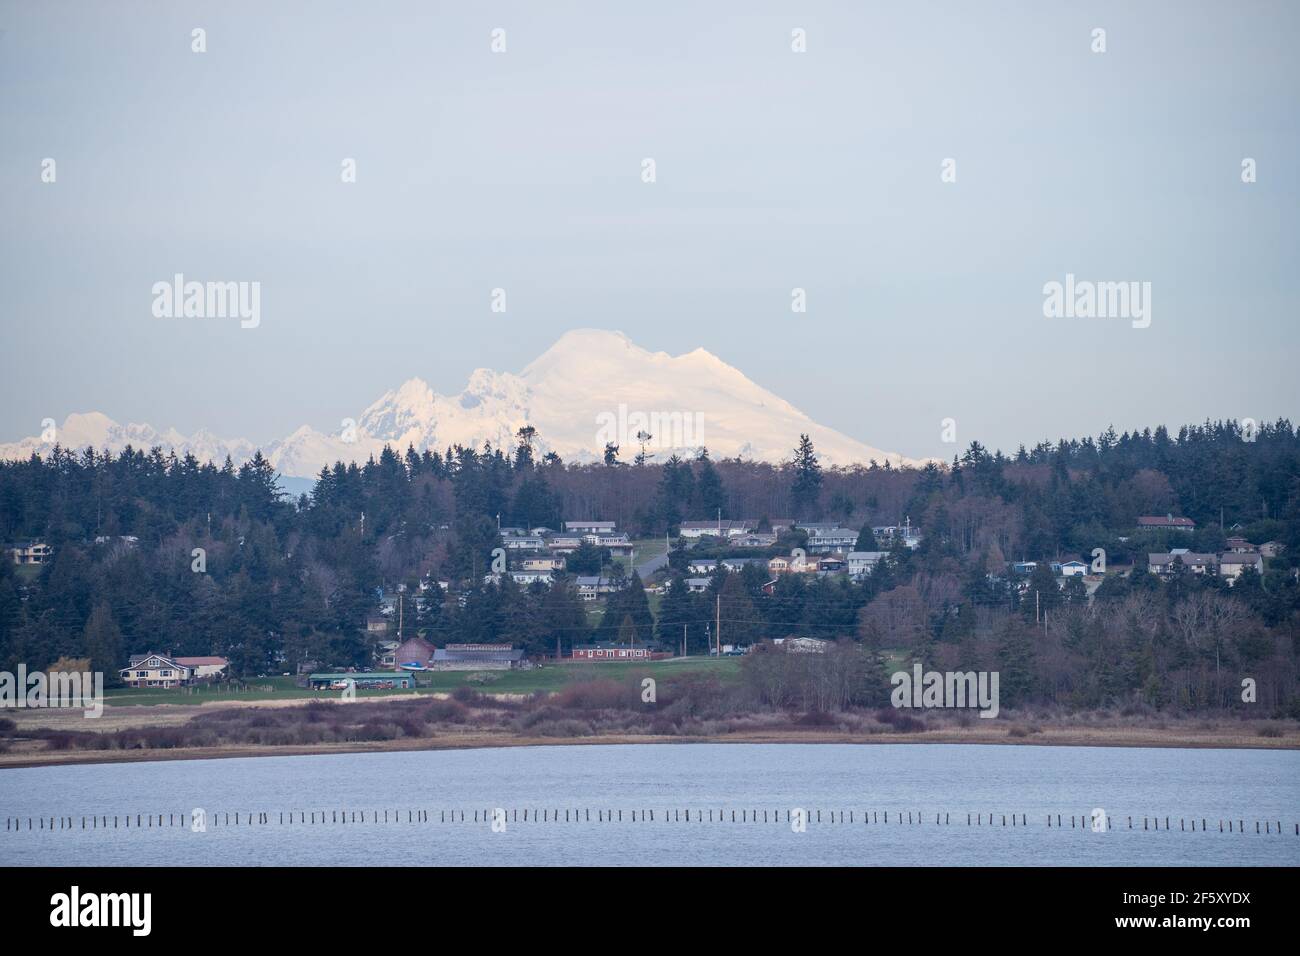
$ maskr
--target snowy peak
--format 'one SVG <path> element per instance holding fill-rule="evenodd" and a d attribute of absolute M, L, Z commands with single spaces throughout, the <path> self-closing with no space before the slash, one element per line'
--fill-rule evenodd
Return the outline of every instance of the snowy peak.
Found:
<path fill-rule="evenodd" d="M 650 368 L 667 370 L 689 364 L 700 370 L 715 369 L 721 372 L 739 373 L 702 347 L 676 357 L 664 352 L 651 352 L 636 345 L 623 332 L 592 329 L 579 329 L 566 333 L 544 353 L 524 368 L 520 377 L 531 384 L 548 379 L 557 374 L 582 372 L 587 375 L 601 370 L 640 371 Z"/>
<path fill-rule="evenodd" d="M 599 460 L 607 442 L 620 446 L 620 458 L 628 462 L 643 445 L 653 461 L 707 447 L 713 456 L 781 461 L 788 458 L 801 433 L 809 433 L 825 465 L 889 461 L 894 466 L 919 463 L 871 447 L 818 424 L 781 397 L 749 380 L 742 372 L 701 347 L 677 356 L 642 349 L 621 332 L 580 328 L 566 333 L 518 374 L 483 368 L 474 370 L 462 391 L 453 395 L 438 394 L 421 378 L 412 378 L 384 394 L 354 419 L 344 417 L 326 433 L 304 424 L 287 437 L 261 446 L 272 464 L 287 476 L 311 478 L 336 461 L 364 461 L 385 447 L 443 450 L 454 445 L 510 447 L 520 426 L 536 427 L 538 454 L 554 451 L 571 461 Z M 219 463 L 228 455 L 238 464 L 254 454 L 254 444 L 242 439 L 220 439 L 204 429 L 187 438 L 172 429 L 160 434 L 148 425 L 121 425 L 100 412 L 70 414 L 56 435 L 63 447 L 119 451 L 127 445 L 146 448 L 155 446 Z M 48 452 L 54 443 L 47 434 L 0 446 L 0 457 L 17 458 Z"/>
<path fill-rule="evenodd" d="M 179 458 L 189 454 L 202 462 L 212 461 L 221 464 L 228 455 L 237 464 L 249 459 L 257 448 L 245 439 L 220 439 L 207 430 L 201 430 L 187 438 L 172 428 L 160 433 L 148 424 L 120 424 L 101 412 L 70 413 L 61 425 L 48 426 L 41 434 L 7 444 L 0 444 L 0 458 L 8 460 L 26 458 L 33 454 L 48 455 L 56 446 L 79 452 L 91 447 L 98 452 L 118 453 L 128 447 L 146 451 L 158 446 L 166 453 L 174 452 Z"/>
<path fill-rule="evenodd" d="M 625 362 L 642 362 L 652 358 L 651 353 L 635 345 L 621 332 L 590 329 L 578 329 L 566 333 L 540 356 L 524 368 L 520 376 L 526 382 L 532 383 L 559 374 L 570 373 L 593 365 L 610 366 Z"/>
<path fill-rule="evenodd" d="M 363 431 L 371 435 L 397 435 L 421 424 L 433 420 L 437 398 L 430 387 L 422 379 L 412 378 L 397 389 L 388 391 L 363 412 L 358 424 Z"/>

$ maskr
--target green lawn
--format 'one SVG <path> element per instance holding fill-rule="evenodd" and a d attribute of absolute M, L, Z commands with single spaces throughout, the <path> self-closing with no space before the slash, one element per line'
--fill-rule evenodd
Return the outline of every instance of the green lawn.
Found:
<path fill-rule="evenodd" d="M 667 543 L 663 537 L 644 539 L 634 541 L 636 563 L 641 564 L 664 553 L 667 549 Z"/>
<path fill-rule="evenodd" d="M 633 540 L 635 565 L 639 565 L 666 552 L 668 546 L 663 538 Z M 623 565 L 629 577 L 634 567 L 633 561 L 624 558 L 615 558 L 609 563 Z"/>
<path fill-rule="evenodd" d="M 640 663 L 593 662 L 552 664 L 531 670 L 470 672 L 466 671 L 421 673 L 417 675 L 418 686 L 413 690 L 357 690 L 357 699 L 448 692 L 462 686 L 470 686 L 487 693 L 529 694 L 538 691 L 557 691 L 572 681 L 588 679 L 620 679 L 645 676 L 664 677 L 684 673 L 710 673 L 725 681 L 735 681 L 739 675 L 739 658 L 714 659 L 693 657 Z M 336 698 L 338 691 L 315 691 L 297 686 L 293 678 L 275 677 L 252 681 L 246 690 L 236 691 L 214 687 L 193 690 L 117 688 L 106 691 L 106 703 L 110 705 L 200 704 L 209 701 L 243 701 Z M 488 675 L 487 681 L 480 683 L 467 680 L 474 673 Z"/>

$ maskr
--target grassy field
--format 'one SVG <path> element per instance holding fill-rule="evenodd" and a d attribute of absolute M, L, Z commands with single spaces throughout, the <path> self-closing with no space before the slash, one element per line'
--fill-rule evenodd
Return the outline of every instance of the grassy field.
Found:
<path fill-rule="evenodd" d="M 667 542 L 662 538 L 651 538 L 647 539 L 641 539 L 634 542 L 636 563 L 641 564 L 651 559 L 664 554 L 667 549 Z"/>
<path fill-rule="evenodd" d="M 633 540 L 635 564 L 639 565 L 666 552 L 668 543 L 662 538 L 649 538 Z M 623 564 L 630 576 L 633 566 L 633 562 L 625 558 L 614 558 L 611 563 Z"/>
<path fill-rule="evenodd" d="M 697 657 L 640 663 L 570 663 L 552 664 L 530 670 L 433 672 L 416 674 L 418 685 L 414 690 L 357 690 L 357 699 L 451 692 L 461 686 L 469 686 L 486 693 L 529 694 L 539 691 L 557 691 L 573 681 L 596 679 L 620 679 L 649 676 L 656 677 L 687 673 L 713 674 L 723 681 L 733 681 L 739 678 L 739 658 L 712 659 Z M 212 701 L 266 701 L 337 697 L 338 691 L 316 691 L 297 686 L 294 678 L 274 677 L 250 681 L 244 690 L 233 690 L 223 685 L 191 689 L 153 689 L 119 688 L 106 690 L 105 696 L 108 706 L 170 704 L 195 706 Z M 488 678 L 482 682 L 469 680 L 476 675 Z"/>

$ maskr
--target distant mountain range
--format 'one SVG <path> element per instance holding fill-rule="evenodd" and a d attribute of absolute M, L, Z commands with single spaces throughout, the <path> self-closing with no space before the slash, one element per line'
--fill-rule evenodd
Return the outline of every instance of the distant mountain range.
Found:
<path fill-rule="evenodd" d="M 511 447 L 521 426 L 535 427 L 537 456 L 554 451 L 567 461 L 600 460 L 606 441 L 620 446 L 620 461 L 631 461 L 639 449 L 638 431 L 649 433 L 646 449 L 653 462 L 706 447 L 713 458 L 738 457 L 776 462 L 789 458 L 801 432 L 810 436 L 823 464 L 882 463 L 917 465 L 923 463 L 877 449 L 816 423 L 783 399 L 750 381 L 744 374 L 702 348 L 679 356 L 643 350 L 618 331 L 577 330 L 567 333 L 519 374 L 477 369 L 462 392 L 448 397 L 434 392 L 424 380 L 413 378 L 382 396 L 354 420 L 327 434 L 305 424 L 283 439 L 259 445 L 244 438 L 222 439 L 203 429 L 187 437 L 170 428 L 162 433 L 145 424 L 122 425 L 100 412 L 69 414 L 55 437 L 63 447 L 117 452 L 129 445 L 139 448 L 157 447 L 221 463 L 228 454 L 237 465 L 250 458 L 258 447 L 284 477 L 312 478 L 334 461 L 363 461 L 387 444 L 402 452 L 410 445 L 442 451 L 453 445 Z M 49 451 L 53 444 L 36 436 L 0 446 L 0 458 L 15 459 Z"/>

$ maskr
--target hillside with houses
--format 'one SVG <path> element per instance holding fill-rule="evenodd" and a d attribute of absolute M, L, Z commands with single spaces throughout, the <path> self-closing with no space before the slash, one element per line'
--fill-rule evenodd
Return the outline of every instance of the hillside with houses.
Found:
<path fill-rule="evenodd" d="M 239 468 L 149 451 L 66 453 L 0 464 L 0 526 L 9 556 L 0 568 L 0 657 L 6 662 L 86 658 L 122 682 L 151 687 L 286 674 L 324 689 L 346 680 L 396 686 L 423 672 L 517 670 L 555 663 L 744 657 L 761 648 L 822 653 L 846 645 L 869 659 L 1000 669 L 1009 702 L 1039 700 L 1079 707 L 1124 703 L 1190 709 L 1231 706 L 1238 675 L 1248 671 L 1273 709 L 1296 707 L 1296 639 L 1300 631 L 1300 437 L 1281 421 L 1246 438 L 1232 422 L 1047 443 L 1006 455 L 973 443 L 948 465 L 824 467 L 806 435 L 781 465 L 698 456 L 624 462 L 614 446 L 599 464 L 567 464 L 553 454 L 534 457 L 535 431 L 522 428 L 513 447 L 397 453 L 323 469 L 311 494 L 286 500 L 267 461 L 257 456 Z"/>

